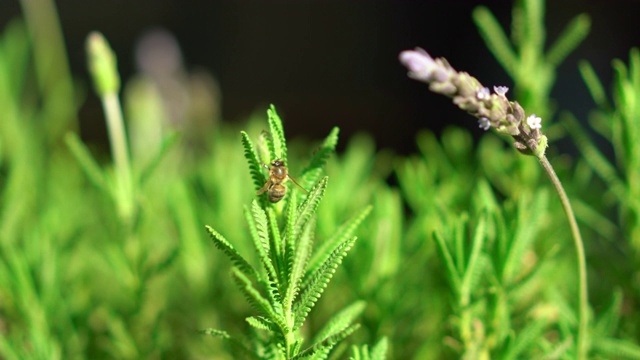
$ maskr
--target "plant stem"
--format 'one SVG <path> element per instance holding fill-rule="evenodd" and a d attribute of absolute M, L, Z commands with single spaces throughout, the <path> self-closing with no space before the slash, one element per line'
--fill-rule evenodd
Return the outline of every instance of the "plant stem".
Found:
<path fill-rule="evenodd" d="M 579 320 L 577 340 L 577 359 L 587 359 L 588 345 L 587 341 L 589 314 L 587 274 L 586 260 L 583 241 L 568 197 L 563 187 L 552 166 L 544 154 L 537 158 L 554 186 L 560 198 L 565 213 L 569 221 L 570 226 L 576 252 L 576 256 L 578 261 L 579 285 Z"/>
<path fill-rule="evenodd" d="M 111 149 L 114 160 L 116 181 L 117 181 L 117 191 L 116 195 L 118 208 L 121 216 L 127 221 L 131 218 L 133 207 L 132 181 L 126 132 L 123 121 L 122 111 L 119 99 L 116 92 L 110 92 L 101 97 L 103 107 L 106 117 Z"/>

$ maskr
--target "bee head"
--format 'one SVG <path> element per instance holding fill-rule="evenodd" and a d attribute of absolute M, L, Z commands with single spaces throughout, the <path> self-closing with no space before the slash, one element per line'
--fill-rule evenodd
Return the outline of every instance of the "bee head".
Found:
<path fill-rule="evenodd" d="M 277 159 L 273 161 L 272 160 L 271 166 L 276 167 L 284 166 L 284 162 L 281 160 Z"/>

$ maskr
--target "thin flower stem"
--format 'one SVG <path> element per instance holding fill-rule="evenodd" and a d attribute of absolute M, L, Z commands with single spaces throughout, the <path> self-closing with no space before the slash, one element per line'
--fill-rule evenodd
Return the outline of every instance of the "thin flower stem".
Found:
<path fill-rule="evenodd" d="M 559 195 L 563 208 L 569 222 L 573 239 L 578 262 L 579 282 L 579 320 L 577 340 L 577 359 L 586 359 L 588 350 L 588 328 L 589 314 L 587 274 L 586 260 L 583 241 L 568 197 L 561 183 L 548 159 L 544 155 L 538 158 L 541 164 Z"/>

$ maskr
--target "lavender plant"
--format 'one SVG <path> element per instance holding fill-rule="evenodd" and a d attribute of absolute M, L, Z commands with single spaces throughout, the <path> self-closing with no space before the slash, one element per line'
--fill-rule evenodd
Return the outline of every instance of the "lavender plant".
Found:
<path fill-rule="evenodd" d="M 579 309 L 578 313 L 579 323 L 577 331 L 576 356 L 581 359 L 586 358 L 588 350 L 588 319 L 589 313 L 586 265 L 583 242 L 568 198 L 559 179 L 545 155 L 548 139 L 541 132 L 541 118 L 533 114 L 525 118 L 525 111 L 517 101 L 509 101 L 506 95 L 508 88 L 501 86 L 496 86 L 493 93 L 476 79 L 466 73 L 457 71 L 443 58 L 434 59 L 424 50 L 418 49 L 405 51 L 400 54 L 400 60 L 409 70 L 409 77 L 428 84 L 431 91 L 450 97 L 455 105 L 478 119 L 479 127 L 485 130 L 492 128 L 499 134 L 511 137 L 514 141 L 513 146 L 522 154 L 535 156 L 547 174 L 559 196 L 571 228 L 578 263 L 579 283 Z M 472 252 L 469 266 L 473 264 L 474 257 Z M 460 267 L 449 267 L 450 272 Z M 452 272 L 451 276 L 463 276 Z"/>
<path fill-rule="evenodd" d="M 316 225 L 315 214 L 324 195 L 328 177 L 320 178 L 324 165 L 335 148 L 337 140 L 337 129 L 333 129 L 301 175 L 302 184 L 314 184 L 307 194 L 296 195 L 295 187 L 288 190 L 283 201 L 267 201 L 265 193 L 252 202 L 251 208 L 245 208 L 245 215 L 257 254 L 262 267 L 258 270 L 245 259 L 224 236 L 208 225 L 207 229 L 215 245 L 229 257 L 234 265 L 231 274 L 240 290 L 258 315 L 246 317 L 246 322 L 260 333 L 250 336 L 247 342 L 238 340 L 224 331 L 213 329 L 203 330 L 205 334 L 216 335 L 227 339 L 251 358 L 288 359 L 306 358 L 325 359 L 333 348 L 360 326 L 352 323 L 364 309 L 364 302 L 356 302 L 336 314 L 311 340 L 309 345 L 305 345 L 301 332 L 301 328 L 343 259 L 356 242 L 354 232 L 370 211 L 369 206 L 346 223 L 331 237 L 322 243 L 316 252 L 312 252 Z M 269 179 L 262 174 L 261 165 L 278 158 L 287 165 L 287 146 L 282 123 L 273 106 L 268 111 L 269 134 L 261 135 L 262 146 L 266 149 L 266 158 L 260 155 L 247 133 L 242 131 L 242 142 L 251 175 L 258 195 Z"/>

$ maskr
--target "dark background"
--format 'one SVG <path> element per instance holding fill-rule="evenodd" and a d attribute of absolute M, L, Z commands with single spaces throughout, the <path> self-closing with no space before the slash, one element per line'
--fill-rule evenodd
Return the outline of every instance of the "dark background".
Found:
<path fill-rule="evenodd" d="M 288 136 L 304 135 L 310 138 L 321 138 L 334 126 L 341 127 L 343 138 L 362 130 L 372 133 L 380 147 L 389 147 L 400 153 L 413 152 L 415 132 L 423 127 L 438 131 L 448 124 L 467 126 L 479 135 L 475 120 L 451 105 L 449 99 L 429 93 L 424 85 L 407 79 L 405 69 L 396 61 L 400 50 L 421 46 L 435 56 L 445 56 L 456 69 L 469 72 L 486 85 L 512 84 L 484 45 L 471 18 L 471 10 L 480 3 L 488 6 L 506 28 L 510 25 L 512 1 L 243 1 L 113 0 L 79 1 L 57 1 L 59 13 L 74 77 L 85 83 L 89 82 L 85 66 L 84 39 L 92 29 L 103 32 L 118 55 L 121 74 L 125 80 L 134 73 L 133 49 L 139 36 L 149 28 L 162 27 L 174 33 L 180 43 L 187 66 L 208 68 L 219 80 L 223 96 L 223 118 L 227 121 L 239 121 L 258 110 L 263 111 L 269 103 L 274 103 L 286 123 Z M 553 95 L 562 110 L 570 110 L 583 119 L 593 104 L 575 66 L 580 59 L 589 59 L 607 85 L 612 78 L 610 59 L 620 58 L 627 62 L 630 47 L 638 45 L 640 1 L 577 1 L 549 1 L 546 6 L 547 44 L 551 43 L 566 24 L 579 13 L 588 13 L 592 19 L 592 31 L 585 43 L 563 63 Z M 83 134 L 104 132 L 104 127 L 91 128 L 103 118 L 98 100 L 90 93 L 80 112 Z M 21 13 L 20 2 L 3 0 L 0 4 L 0 26 Z"/>

